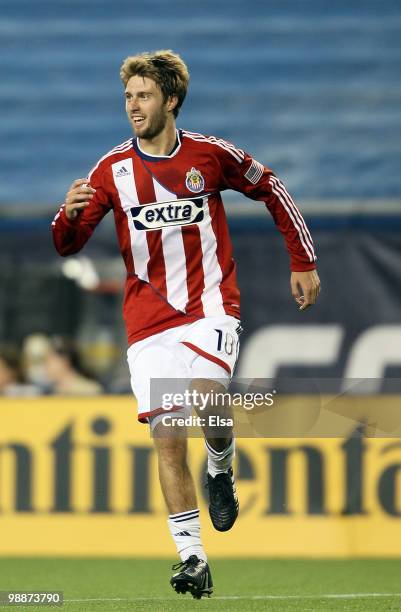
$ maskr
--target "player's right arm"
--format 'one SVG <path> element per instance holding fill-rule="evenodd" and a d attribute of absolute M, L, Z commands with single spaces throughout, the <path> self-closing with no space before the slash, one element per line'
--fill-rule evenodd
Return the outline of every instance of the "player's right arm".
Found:
<path fill-rule="evenodd" d="M 88 178 L 74 180 L 67 193 L 65 201 L 54 218 L 52 225 L 53 237 L 56 250 L 60 255 L 65 256 L 78 252 L 89 239 L 97 225 L 112 206 L 102 186 L 102 177 L 99 171 L 90 174 Z"/>

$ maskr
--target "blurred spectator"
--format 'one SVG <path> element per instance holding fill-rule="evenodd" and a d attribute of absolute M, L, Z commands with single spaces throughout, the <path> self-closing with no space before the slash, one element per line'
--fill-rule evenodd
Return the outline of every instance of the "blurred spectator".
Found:
<path fill-rule="evenodd" d="M 50 347 L 50 341 L 46 335 L 39 333 L 35 333 L 27 336 L 24 340 L 22 348 L 22 358 L 24 374 L 27 381 L 37 386 L 46 394 L 49 390 L 49 382 L 46 369 L 46 360 Z"/>
<path fill-rule="evenodd" d="M 10 348 L 2 348 L 0 351 L 0 395 L 5 396 L 28 396 L 40 394 L 40 389 L 34 385 L 26 384 L 24 381 L 18 353 L 14 350 Z"/>
<path fill-rule="evenodd" d="M 73 342 L 65 338 L 59 336 L 55 336 L 50 340 L 47 354 L 45 360 L 45 367 L 46 377 L 51 385 L 51 392 L 58 395 L 80 395 L 91 396 L 101 394 L 103 391 L 102 387 L 98 382 L 94 380 L 83 370 L 78 351 Z"/>

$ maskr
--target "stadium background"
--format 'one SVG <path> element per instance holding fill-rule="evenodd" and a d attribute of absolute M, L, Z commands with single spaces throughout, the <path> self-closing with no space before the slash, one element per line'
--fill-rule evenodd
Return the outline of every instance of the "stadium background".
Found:
<path fill-rule="evenodd" d="M 1 555 L 174 555 L 167 537 L 150 441 L 144 428 L 136 424 L 125 359 L 126 346 L 121 316 L 123 271 L 110 218 L 105 219 L 82 254 L 65 261 L 57 257 L 51 242 L 50 222 L 72 179 L 83 176 L 103 153 L 129 136 L 118 73 L 123 57 L 145 49 L 173 48 L 187 60 L 192 78 L 189 94 L 178 121 L 179 126 L 229 139 L 275 170 L 301 207 L 315 238 L 323 287 L 318 306 L 300 315 L 289 296 L 287 253 L 266 212 L 233 192 L 225 195 L 241 284 L 245 332 L 239 372 L 248 377 L 306 377 L 330 379 L 337 390 L 346 378 L 372 379 L 369 385 L 379 407 L 385 395 L 398 408 L 401 359 L 400 268 L 400 234 L 401 20 L 398 2 L 355 1 L 256 2 L 140 2 L 3 0 L 1 4 L 0 165 L 0 341 L 21 350 L 25 339 L 33 333 L 65 335 L 78 341 L 85 365 L 111 395 L 86 401 L 61 398 L 1 399 L 0 520 L 2 524 Z M 365 438 L 361 426 L 343 438 L 276 438 L 239 441 L 240 490 L 245 510 L 232 537 L 223 541 L 205 525 L 207 543 L 213 554 L 223 556 L 399 556 L 401 498 L 399 477 L 400 448 L 379 429 L 379 439 Z M 192 451 L 199 481 L 202 470 L 201 444 L 195 439 Z"/>

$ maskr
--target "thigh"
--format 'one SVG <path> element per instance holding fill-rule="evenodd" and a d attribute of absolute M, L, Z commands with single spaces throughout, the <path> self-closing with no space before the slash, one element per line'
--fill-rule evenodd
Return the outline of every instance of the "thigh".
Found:
<path fill-rule="evenodd" d="M 138 421 L 143 422 L 149 422 L 154 416 L 167 412 L 175 407 L 170 405 L 172 399 L 175 395 L 184 393 L 190 375 L 190 371 L 187 364 L 173 345 L 167 345 L 155 338 L 155 342 L 148 342 L 143 346 L 132 346 L 128 351 L 127 356 L 131 378 L 131 386 L 138 403 Z"/>
<path fill-rule="evenodd" d="M 239 336 L 242 328 L 240 322 L 232 316 L 226 315 L 204 318 L 191 325 L 187 326 L 181 338 L 181 343 L 199 356 L 204 359 L 195 359 L 191 365 L 191 376 L 194 378 L 208 378 L 207 374 L 210 372 L 210 378 L 214 380 L 219 372 L 223 379 L 232 377 L 238 357 L 239 347 Z"/>

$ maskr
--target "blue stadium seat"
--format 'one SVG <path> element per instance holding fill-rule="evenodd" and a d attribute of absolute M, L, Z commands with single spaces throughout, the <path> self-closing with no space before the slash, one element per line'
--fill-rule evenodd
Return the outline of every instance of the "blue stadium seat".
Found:
<path fill-rule="evenodd" d="M 399 138 L 401 123 L 401 19 L 398 0 L 387 0 L 378 7 L 377 0 L 338 0 L 329 4 L 314 0 L 256 0 L 250 3 L 239 0 L 204 0 L 195 4 L 186 0 L 148 0 L 144 2 L 97 0 L 3 0 L 0 27 L 0 142 L 0 203 L 14 205 L 32 203 L 53 207 L 63 196 L 72 179 L 84 175 L 102 154 L 131 135 L 124 115 L 122 92 L 118 74 L 122 58 L 145 49 L 174 48 L 188 61 L 192 76 L 190 92 L 178 123 L 187 129 L 220 135 L 237 143 L 280 174 L 297 198 L 391 198 L 401 196 Z"/>

